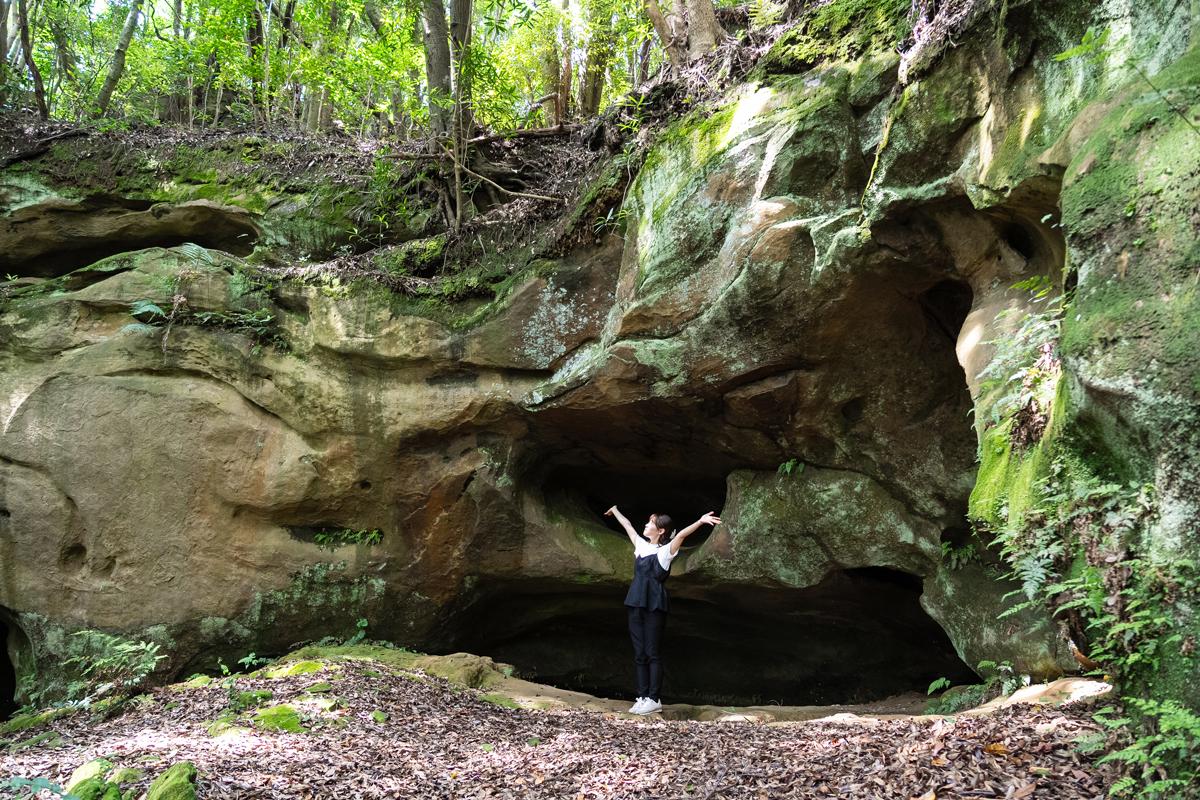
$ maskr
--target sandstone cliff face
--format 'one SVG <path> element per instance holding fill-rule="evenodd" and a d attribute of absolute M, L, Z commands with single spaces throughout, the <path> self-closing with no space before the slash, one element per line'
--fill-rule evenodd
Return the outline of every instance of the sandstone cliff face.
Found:
<path fill-rule="evenodd" d="M 900 87 L 898 57 L 885 53 L 768 76 L 737 89 L 718 113 L 677 120 L 654 146 L 623 201 L 624 233 L 529 266 L 490 306 L 460 315 L 421 314 L 381 292 L 268 281 L 253 272 L 254 257 L 314 253 L 345 236 L 342 195 L 293 187 L 274 196 L 146 184 L 117 203 L 100 203 L 36 167 L 3 178 L 5 269 L 19 275 L 0 310 L 0 607 L 17 671 L 53 681 L 74 629 L 93 627 L 161 641 L 171 654 L 163 672 L 178 672 L 349 630 L 364 616 L 373 635 L 432 650 L 470 649 L 511 662 L 546 680 L 617 692 L 626 672 L 620 601 L 630 570 L 628 542 L 599 516 L 613 502 L 634 516 L 665 509 L 683 523 L 715 509 L 728 523 L 686 551 L 673 569 L 672 686 L 682 696 L 801 701 L 865 699 L 923 686 L 942 674 L 962 680 L 980 660 L 1012 661 L 1018 670 L 1046 677 L 1072 667 L 1061 630 L 1033 609 L 998 621 L 1011 585 L 986 551 L 964 566 L 942 556 L 969 539 L 968 517 L 1005 523 L 1021 457 L 992 423 L 997 399 L 986 380 L 996 347 L 1036 305 L 1014 283 L 1078 273 L 1076 315 L 1064 323 L 1064 402 L 1054 423 L 1128 455 L 1131 472 L 1159 487 L 1164 509 L 1150 548 L 1170 558 L 1194 552 L 1196 427 L 1195 144 L 1161 99 L 1164 91 L 1195 107 L 1198 74 L 1186 24 L 1151 30 L 1153 18 L 1104 6 L 1094 21 L 1052 4 L 1017 4 Z M 1156 51 L 1114 55 L 1107 64 L 1052 60 L 1102 16 L 1155 39 Z M 322 549 L 322 537 L 341 531 L 381 531 L 380 542 Z M 1155 93 L 1117 67 L 1125 56 L 1160 70 Z M 986 486 L 976 485 L 981 441 Z"/>

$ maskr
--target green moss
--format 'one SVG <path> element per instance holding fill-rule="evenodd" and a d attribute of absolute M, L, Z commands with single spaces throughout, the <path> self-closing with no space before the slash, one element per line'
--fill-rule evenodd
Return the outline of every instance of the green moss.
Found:
<path fill-rule="evenodd" d="M 892 51 L 906 38 L 911 30 L 909 15 L 910 5 L 907 0 L 832 0 L 816 7 L 780 37 L 760 62 L 759 70 L 781 73 L 803 71 L 822 61 L 854 59 L 868 53 Z"/>
<path fill-rule="evenodd" d="M 110 783 L 117 784 L 121 784 L 135 782 L 139 780 L 143 777 L 143 771 L 128 767 L 115 768 L 106 778 Z"/>
<path fill-rule="evenodd" d="M 66 784 L 68 792 L 77 793 L 77 788 L 85 782 L 99 780 L 102 784 L 104 778 L 113 768 L 113 763 L 107 759 L 99 758 L 88 762 L 76 768 L 72 773 Z"/>
<path fill-rule="evenodd" d="M 324 666 L 321 662 L 313 660 L 304 660 L 282 665 L 282 666 L 266 670 L 265 677 L 273 679 L 308 674 L 322 670 Z"/>
<path fill-rule="evenodd" d="M 0 738 L 34 727 L 45 724 L 69 712 L 65 709 L 54 709 L 41 712 L 20 714 L 7 721 L 0 724 Z"/>
<path fill-rule="evenodd" d="M 13 752 L 35 747 L 48 748 L 58 747 L 62 742 L 61 736 L 55 731 L 44 731 L 44 732 L 9 745 L 8 749 Z"/>
<path fill-rule="evenodd" d="M 190 762 L 184 761 L 173 765 L 155 779 L 148 790 L 144 800 L 195 800 L 196 796 L 195 787 L 195 781 L 197 773 L 195 766 Z"/>
<path fill-rule="evenodd" d="M 281 661 L 288 661 L 296 659 L 336 662 L 342 660 L 368 660 L 403 669 L 412 668 L 422 654 L 403 649 L 361 644 L 359 645 L 345 645 L 323 646 L 312 645 L 301 648 L 285 656 Z"/>
<path fill-rule="evenodd" d="M 236 706 L 245 708 L 257 706 L 273 698 L 273 691 L 262 689 L 261 690 L 241 691 L 234 693 L 232 700 Z"/>
<path fill-rule="evenodd" d="M 510 698 L 503 695 L 492 693 L 479 695 L 479 699 L 484 702 L 504 708 L 515 709 L 519 709 L 522 707 Z"/>
<path fill-rule="evenodd" d="M 332 691 L 332 684 L 326 681 L 318 682 L 306 687 L 305 691 L 309 693 L 324 693 Z"/>
<path fill-rule="evenodd" d="M 107 782 L 102 778 L 92 777 L 72 785 L 68 790 L 68 794 L 76 800 L 121 800 L 121 793 L 118 786 Z"/>
<path fill-rule="evenodd" d="M 1013 421 L 1011 417 L 985 431 L 979 451 L 980 464 L 975 485 L 970 496 L 968 514 L 973 519 L 987 523 L 990 527 L 1016 529 L 1023 523 L 1026 513 L 1037 506 L 1057 445 L 1057 438 L 1062 431 L 1068 406 L 1067 382 L 1061 379 L 1057 382 L 1047 424 L 1038 443 L 1023 451 L 1016 450 L 1011 443 Z"/>
<path fill-rule="evenodd" d="M 371 718 L 377 723 L 382 724 L 386 722 L 389 716 L 384 712 L 380 710 L 374 710 L 371 714 Z"/>
<path fill-rule="evenodd" d="M 300 716 L 296 709 L 290 705 L 281 704 L 256 711 L 252 718 L 256 726 L 269 730 L 291 733 L 302 733 L 308 731 L 301 722 Z"/>

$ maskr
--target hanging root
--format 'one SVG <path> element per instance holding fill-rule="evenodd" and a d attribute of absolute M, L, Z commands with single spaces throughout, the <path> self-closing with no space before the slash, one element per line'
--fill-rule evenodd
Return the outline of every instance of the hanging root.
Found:
<path fill-rule="evenodd" d="M 996 5 L 995 0 L 912 0 L 910 15 L 913 25 L 909 46 L 902 52 L 898 75 L 901 85 L 907 84 L 909 80 L 931 65 L 946 48 L 956 46 L 954 38 L 966 30 L 984 14 L 992 10 Z"/>

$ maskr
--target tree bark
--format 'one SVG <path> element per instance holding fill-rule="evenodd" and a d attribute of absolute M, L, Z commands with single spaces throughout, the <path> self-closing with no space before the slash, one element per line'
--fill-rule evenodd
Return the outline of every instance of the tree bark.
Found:
<path fill-rule="evenodd" d="M 539 60 L 542 82 L 542 88 L 543 96 L 540 101 L 543 107 L 547 125 L 560 125 L 563 121 L 560 111 L 559 94 L 559 67 L 560 61 L 558 51 L 557 42 L 547 37 L 550 41 L 546 43 L 541 51 Z"/>
<path fill-rule="evenodd" d="M 687 19 L 688 58 L 695 59 L 711 52 L 726 35 L 724 30 L 717 21 L 711 0 L 685 0 Z"/>
<path fill-rule="evenodd" d="M 454 72 L 455 115 L 458 121 L 459 135 L 464 139 L 468 137 L 473 126 L 473 118 L 471 102 L 471 88 L 472 76 L 468 60 L 468 53 L 471 42 L 471 32 L 474 0 L 451 0 L 450 39 Z"/>
<path fill-rule="evenodd" d="M 686 64 L 686 54 L 677 37 L 676 32 L 665 18 L 656 0 L 644 0 L 647 14 L 671 65 L 676 68 L 680 68 Z"/>
<path fill-rule="evenodd" d="M 563 124 L 570 118 L 571 84 L 573 72 L 572 56 L 573 46 L 569 0 L 563 0 L 562 5 L 563 18 L 562 33 L 562 65 L 560 73 L 559 94 L 559 117 L 558 124 Z"/>
<path fill-rule="evenodd" d="M 579 112 L 585 117 L 595 116 L 598 112 L 602 99 L 606 75 L 614 54 L 615 46 L 612 25 L 612 10 L 604 0 L 593 0 L 588 6 L 588 27 L 590 34 L 588 40 L 584 69 L 580 87 Z"/>
<path fill-rule="evenodd" d="M 142 0 L 133 0 L 120 37 L 108 75 L 101 89 L 97 102 L 98 113 L 102 116 L 107 112 L 113 93 L 123 73 L 127 51 L 135 30 Z"/>
<path fill-rule="evenodd" d="M 49 113 L 41 74 L 34 60 L 28 21 L 28 13 L 25 0 L 17 0 L 18 22 L 22 49 L 25 61 L 33 80 L 35 97 L 41 119 L 48 119 Z"/>
<path fill-rule="evenodd" d="M 435 137 L 443 137 L 450 132 L 450 114 L 447 105 L 452 99 L 451 66 L 448 29 L 442 0 L 423 0 L 423 38 L 426 66 L 426 77 L 429 88 L 430 127 Z"/>
<path fill-rule="evenodd" d="M 3 104 L 7 97 L 7 90 L 9 83 L 7 74 L 8 68 L 7 59 L 9 48 L 8 18 L 10 12 L 11 0 L 0 0 L 0 104 Z"/>

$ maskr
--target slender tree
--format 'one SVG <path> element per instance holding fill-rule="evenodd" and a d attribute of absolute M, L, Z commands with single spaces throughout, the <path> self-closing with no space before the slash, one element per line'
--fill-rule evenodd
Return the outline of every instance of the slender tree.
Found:
<path fill-rule="evenodd" d="M 451 65 L 448 28 L 442 0 L 423 0 L 422 14 L 423 22 L 423 39 L 426 68 L 426 78 L 429 88 L 430 129 L 435 137 L 446 136 L 450 130 L 450 111 L 448 105 L 452 98 Z"/>
<path fill-rule="evenodd" d="M 586 118 L 598 114 L 602 98 L 606 75 L 615 51 L 615 34 L 613 26 L 614 10 L 607 0 L 591 0 L 587 6 L 587 17 L 588 35 L 584 68 L 580 88 L 579 112 Z"/>
<path fill-rule="evenodd" d="M 41 73 L 33 56 L 32 45 L 26 0 L 17 0 L 18 25 L 20 34 L 22 53 L 33 82 L 35 97 L 41 119 L 49 119 L 49 110 L 46 99 Z"/>
<path fill-rule="evenodd" d="M 108 74 L 98 96 L 97 103 L 98 115 L 106 114 L 113 94 L 124 71 L 127 52 L 137 26 L 142 0 L 132 0 L 113 58 Z M 25 0 L 19 0 L 22 4 Z"/>

